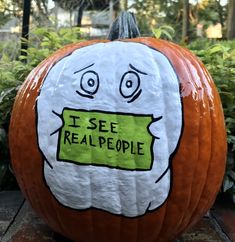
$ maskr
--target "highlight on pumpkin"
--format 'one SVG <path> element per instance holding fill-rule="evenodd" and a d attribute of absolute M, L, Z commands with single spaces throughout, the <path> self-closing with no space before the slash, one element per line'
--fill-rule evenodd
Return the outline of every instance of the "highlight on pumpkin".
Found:
<path fill-rule="evenodd" d="M 169 195 L 171 180 L 171 160 L 180 138 L 182 126 L 182 109 L 178 78 L 168 59 L 160 52 L 142 44 L 116 41 L 108 43 L 100 43 L 81 48 L 61 60 L 51 68 L 44 81 L 37 102 L 37 130 L 39 147 L 45 159 L 44 174 L 46 182 L 52 193 L 61 204 L 78 210 L 86 209 L 92 207 L 107 211 L 111 213 L 131 217 L 142 215 L 149 211 L 156 209 L 163 204 Z M 133 190 L 133 182 L 141 184 Z M 71 168 L 76 175 L 71 176 Z M 86 181 L 89 176 L 91 180 L 88 184 Z M 141 58 L 146 55 L 147 61 Z M 136 198 L 135 192 L 139 194 Z M 172 94 L 168 95 L 169 90 Z M 64 180 L 65 175 L 68 179 Z"/>
<path fill-rule="evenodd" d="M 187 50 L 171 42 L 149 37 L 140 37 L 134 16 L 124 12 L 114 23 L 108 40 L 97 40 L 85 41 L 67 46 L 53 54 L 34 69 L 22 86 L 17 95 L 11 118 L 9 138 L 13 168 L 22 191 L 36 212 L 56 231 L 74 241 L 101 242 L 120 241 L 150 242 L 171 241 L 201 218 L 212 205 L 223 179 L 226 158 L 226 135 L 222 108 L 218 93 L 211 77 L 201 62 Z"/>

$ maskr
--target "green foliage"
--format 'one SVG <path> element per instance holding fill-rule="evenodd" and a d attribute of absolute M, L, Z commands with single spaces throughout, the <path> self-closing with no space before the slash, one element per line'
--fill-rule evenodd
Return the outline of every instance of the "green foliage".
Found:
<path fill-rule="evenodd" d="M 27 57 L 23 56 L 20 56 L 19 59 L 22 60 L 27 58 L 27 62 L 30 67 L 30 68 L 35 67 L 43 60 L 58 49 L 68 44 L 78 42 L 78 41 L 81 37 L 80 29 L 78 28 L 63 28 L 57 31 L 54 30 L 49 28 L 36 28 L 36 29 L 32 31 L 28 44 L 29 47 L 27 51 Z"/>
<path fill-rule="evenodd" d="M 7 21 L 11 20 L 10 19 L 10 15 L 5 15 L 4 13 L 0 12 L 0 26 L 2 26 L 7 23 Z"/>
<path fill-rule="evenodd" d="M 155 38 L 160 38 L 164 39 L 165 38 L 169 40 L 172 40 L 175 33 L 175 31 L 171 26 L 167 25 L 163 25 L 158 28 L 152 28 L 152 31 Z"/>
<path fill-rule="evenodd" d="M 182 6 L 181 1 L 172 1 L 166 0 L 168 1 L 158 0 L 135 0 L 131 7 L 135 9 L 136 11 L 137 21 L 139 26 L 140 32 L 144 35 L 150 35 L 152 31 L 151 30 L 156 28 L 159 29 L 157 26 L 161 26 L 163 25 L 168 26 L 172 26 L 175 31 L 175 39 L 180 39 L 181 33 L 182 24 L 181 21 L 181 12 Z"/>
<path fill-rule="evenodd" d="M 219 22 L 220 23 L 223 25 L 224 24 L 227 17 L 227 5 L 221 5 L 221 2 L 216 0 L 205 0 L 207 1 L 202 1 L 195 6 L 196 7 L 195 11 L 197 11 L 198 18 L 201 23 L 203 23 L 205 28 L 212 24 L 213 25 Z"/>
<path fill-rule="evenodd" d="M 9 21 L 11 16 L 10 15 L 9 11 L 6 10 L 9 9 L 9 2 L 5 0 L 1 0 L 0 3 L 0 26 L 2 26 L 8 21 Z"/>
<path fill-rule="evenodd" d="M 0 60 L 2 60 L 3 56 L 7 57 L 8 58 L 12 61 L 14 60 L 18 53 L 20 47 L 20 43 L 15 41 L 10 40 L 8 41 L 4 41 L 0 42 Z"/>
<path fill-rule="evenodd" d="M 19 55 L 19 43 L 12 42 L 4 43 L 0 43 L 0 130 L 0 190 L 6 188 L 6 186 L 13 183 L 13 176 L 10 176 L 9 165 L 10 164 L 7 143 L 8 126 L 12 107 L 16 93 L 22 83 L 30 71 L 53 52 L 65 45 L 70 43 L 77 42 L 81 38 L 79 28 L 69 29 L 61 29 L 55 32 L 53 29 L 39 28 L 33 31 L 30 36 L 29 43 L 27 63 L 21 62 L 26 58 Z M 222 190 L 228 192 L 232 195 L 235 203 L 235 77 L 235 41 L 223 41 L 219 42 L 209 41 L 205 39 L 201 39 L 191 43 L 188 47 L 202 60 L 211 74 L 216 84 L 220 94 L 224 110 L 228 141 L 228 148 L 227 167 Z M 165 37 L 171 39 L 173 36 L 173 29 L 168 26 L 164 26 L 159 28 L 153 28 L 153 34 L 158 38 L 162 38 L 165 34 Z"/>
<path fill-rule="evenodd" d="M 180 42 L 182 35 L 183 13 L 184 1 L 160 0 L 135 0 L 131 6 L 131 8 L 135 9 L 138 23 L 140 31 L 143 35 L 151 35 L 151 29 L 163 25 L 168 25 L 172 26 L 175 31 L 174 41 Z M 212 24 L 221 23 L 223 27 L 226 25 L 227 13 L 227 5 L 223 5 L 222 1 L 214 0 L 205 0 L 203 1 L 189 1 L 189 31 L 188 36 L 190 41 L 196 38 L 196 25 L 199 23 L 203 24 L 204 31 L 208 26 Z"/>
<path fill-rule="evenodd" d="M 28 40 L 29 47 L 27 51 L 27 63 L 25 56 L 20 55 L 19 43 L 10 42 L 4 43 L 0 43 L 0 114 L 1 112 L 0 121 L 0 190 L 7 187 L 8 188 L 15 187 L 15 182 L 13 177 L 10 173 L 10 161 L 7 143 L 8 143 L 7 138 L 10 115 L 16 94 L 21 85 L 31 70 L 52 53 L 66 44 L 77 42 L 80 38 L 80 31 L 78 28 L 66 29 L 61 29 L 57 31 L 52 29 L 40 28 L 36 28 L 30 35 L 29 42 Z"/>
<path fill-rule="evenodd" d="M 202 61 L 206 66 L 208 70 L 212 76 L 218 89 L 221 99 L 223 107 L 224 112 L 227 131 L 228 153 L 227 158 L 227 164 L 226 171 L 223 184 L 223 192 L 229 192 L 232 196 L 234 202 L 235 204 L 235 41 L 223 41 L 214 43 L 207 41 L 198 41 L 193 43 L 189 46 L 191 50 L 193 50 L 196 55 L 199 56 Z"/>

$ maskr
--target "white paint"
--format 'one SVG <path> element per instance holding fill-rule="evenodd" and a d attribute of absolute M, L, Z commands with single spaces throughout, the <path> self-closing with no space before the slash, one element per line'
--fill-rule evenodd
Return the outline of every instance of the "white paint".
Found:
<path fill-rule="evenodd" d="M 169 195 L 171 180 L 171 171 L 169 167 L 169 157 L 175 150 L 179 140 L 182 126 L 182 110 L 177 76 L 167 58 L 161 53 L 142 44 L 116 41 L 96 44 L 76 50 L 69 56 L 62 59 L 51 69 L 44 82 L 37 102 L 38 122 L 38 138 L 40 148 L 47 160 L 53 167 L 53 169 L 44 161 L 44 173 L 46 181 L 51 191 L 58 201 L 64 205 L 76 209 L 85 209 L 93 207 L 113 213 L 131 217 L 142 215 L 149 210 L 153 210 L 162 205 Z M 161 120 L 154 123 L 150 126 L 150 131 L 161 139 L 154 139 L 154 160 L 152 169 L 148 171 L 130 171 L 103 167 L 79 165 L 71 163 L 56 161 L 58 134 L 49 135 L 63 124 L 59 117 L 52 113 L 52 109 L 60 115 L 64 107 L 78 109 L 133 113 L 138 114 L 151 114 L 155 117 L 164 116 Z M 142 92 L 136 100 L 130 103 L 126 102 L 131 98 L 124 98 L 119 91 L 120 80 L 124 73 L 130 70 L 129 63 L 148 75 L 139 74 Z M 92 99 L 80 96 L 75 90 L 85 93 L 80 89 L 80 81 L 82 74 L 89 70 L 96 71 L 99 76 L 99 88 Z M 91 67 L 75 74 L 73 73 L 95 63 Z M 161 180 L 155 182 L 162 176 Z"/>

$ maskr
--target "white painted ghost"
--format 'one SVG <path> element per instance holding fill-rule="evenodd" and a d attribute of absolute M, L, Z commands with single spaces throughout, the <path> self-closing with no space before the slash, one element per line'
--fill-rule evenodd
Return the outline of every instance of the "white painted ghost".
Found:
<path fill-rule="evenodd" d="M 171 184 L 171 161 L 178 145 L 182 129 L 182 109 L 178 78 L 168 59 L 161 53 L 143 44 L 117 41 L 107 43 L 99 43 L 78 49 L 68 56 L 62 59 L 52 67 L 45 79 L 38 98 L 36 110 L 37 114 L 37 126 L 38 144 L 44 158 L 44 172 L 45 180 L 54 197 L 63 205 L 75 209 L 82 210 L 94 207 L 115 214 L 130 217 L 134 217 L 142 215 L 149 211 L 153 211 L 162 205 L 169 195 Z M 145 115 L 151 115 L 153 119 L 146 131 L 151 133 L 153 140 L 151 150 L 153 157 L 151 169 L 141 170 L 136 169 L 131 170 L 93 164 L 81 164 L 77 162 L 70 162 L 58 160 L 59 134 L 64 124 L 62 116 L 64 108 L 89 111 L 94 110 L 106 113 L 119 113 Z M 108 156 L 104 164 L 108 164 Z"/>

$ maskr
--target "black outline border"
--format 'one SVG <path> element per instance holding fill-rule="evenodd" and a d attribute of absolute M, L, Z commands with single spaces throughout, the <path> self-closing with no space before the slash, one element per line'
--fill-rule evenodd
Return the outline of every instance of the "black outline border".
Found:
<path fill-rule="evenodd" d="M 94 95 L 97 91 L 99 87 L 99 77 L 98 73 L 94 72 L 96 71 L 90 70 L 85 72 L 84 72 L 81 77 L 80 82 L 80 86 L 81 90 L 82 90 L 86 93 L 90 95 Z M 94 91 L 92 92 L 85 89 L 83 85 L 83 80 L 84 76 L 88 73 L 92 73 L 96 76 L 97 80 L 97 85 Z"/>
<path fill-rule="evenodd" d="M 136 72 L 132 71 L 128 71 L 126 72 L 122 75 L 122 76 L 119 86 L 119 91 L 121 95 L 125 98 L 129 98 L 134 96 L 139 89 L 140 85 L 140 78 L 138 74 Z M 124 79 L 125 78 L 127 74 L 130 74 L 128 73 L 134 74 L 137 78 L 137 82 L 138 80 L 137 86 L 133 92 L 131 93 L 133 94 L 128 95 L 124 95 L 122 88 L 122 86 Z"/>
<path fill-rule="evenodd" d="M 156 49 L 149 44 L 141 42 L 137 42 L 121 40 L 115 40 L 115 42 L 124 42 L 138 44 L 146 46 L 151 49 L 162 54 L 168 61 L 170 65 L 174 71 L 177 78 L 181 104 L 182 124 L 179 138 L 175 149 L 172 153 L 169 158 L 169 164 L 165 171 L 163 172 L 162 176 L 157 179 L 156 182 L 160 181 L 160 178 L 164 178 L 163 177 L 167 172 L 169 168 L 170 172 L 170 188 L 168 194 L 163 203 L 154 209 L 153 210 L 149 210 L 150 205 L 151 207 L 151 201 L 150 203 L 146 210 L 143 214 L 131 217 L 132 216 L 127 216 L 122 214 L 118 214 L 112 213 L 106 210 L 90 206 L 90 207 L 83 209 L 78 209 L 67 206 L 63 204 L 55 197 L 48 184 L 44 175 L 44 171 L 45 161 L 51 169 L 53 169 L 53 166 L 48 162 L 41 149 L 40 148 L 38 138 L 38 116 L 37 109 L 38 99 L 37 97 L 35 104 L 35 114 L 36 132 L 37 136 L 36 139 L 39 151 L 41 153 L 42 157 L 42 178 L 44 181 L 46 187 L 47 187 L 51 194 L 54 198 L 62 207 L 70 209 L 76 211 L 87 211 L 92 209 L 104 212 L 113 216 L 116 216 L 131 219 L 136 219 L 142 217 L 147 214 L 150 213 L 154 212 L 164 206 L 170 195 L 172 191 L 173 183 L 173 159 L 179 148 L 181 139 L 183 134 L 184 126 L 184 113 L 183 98 L 181 95 L 181 83 L 178 75 L 175 69 L 175 68 L 167 56 L 163 53 L 160 50 Z M 58 60 L 48 68 L 47 73 L 44 77 L 42 82 L 40 86 L 40 89 L 38 93 L 38 97 L 41 96 L 40 95 L 41 89 L 47 76 L 52 68 L 59 62 L 63 59 L 70 56 L 75 51 L 81 48 L 101 43 L 100 42 L 96 43 L 93 43 L 86 46 L 79 47 L 68 54 L 64 56 L 60 59 Z"/>
<path fill-rule="evenodd" d="M 138 114 L 119 112 L 115 112 L 96 110 L 95 110 L 75 109 L 64 107 L 62 113 L 66 110 L 74 111 L 87 112 L 85 113 L 92 112 L 90 113 L 94 112 L 108 114 L 122 115 L 138 117 L 149 117 L 153 119 L 151 121 L 146 128 L 148 132 L 152 139 L 151 141 L 150 152 L 151 159 L 150 164 L 148 169 L 137 169 L 139 168 L 129 169 L 117 166 L 112 166 L 101 164 L 89 164 L 84 162 L 80 162 L 67 159 L 59 159 L 60 142 L 59 142 L 61 139 L 61 135 L 62 129 L 64 126 L 64 122 L 63 118 L 62 121 L 63 125 L 61 127 L 59 131 L 56 156 L 57 161 L 61 162 L 65 162 L 72 163 L 78 165 L 90 166 L 107 167 L 111 169 L 117 169 L 131 171 L 147 171 L 151 170 L 153 165 L 154 159 L 153 149 L 154 141 L 154 136 L 150 133 L 149 128 L 149 126 L 153 123 L 155 119 L 154 119 L 153 115 L 145 114 Z"/>

